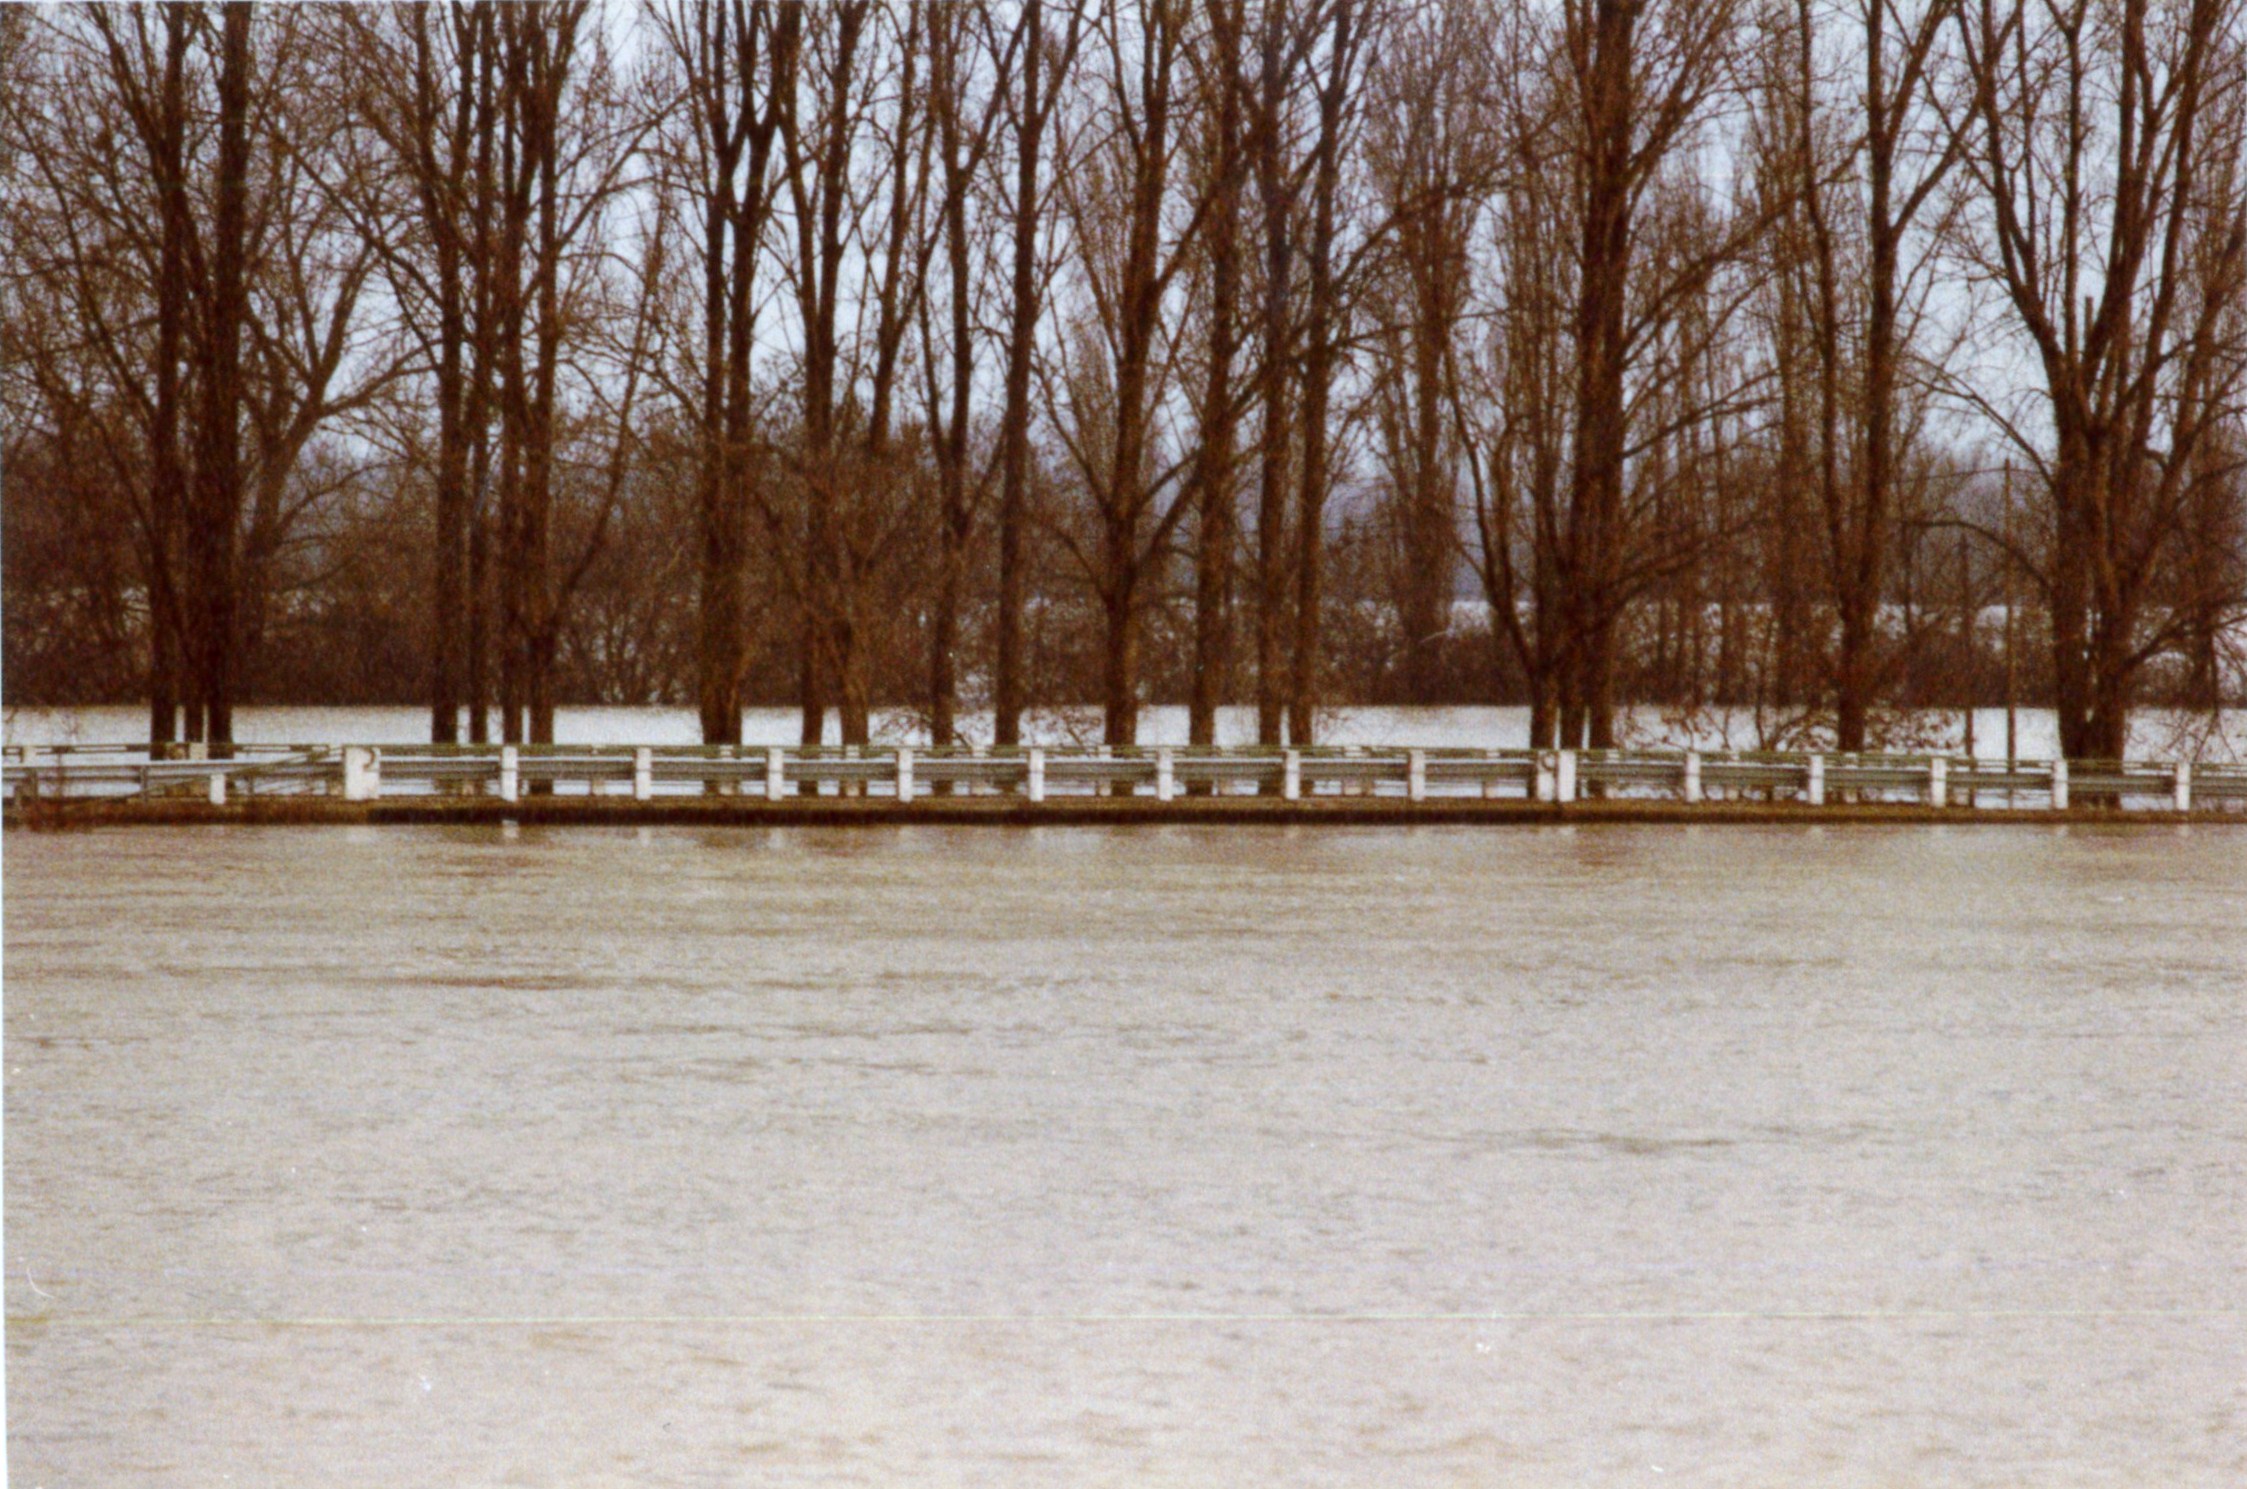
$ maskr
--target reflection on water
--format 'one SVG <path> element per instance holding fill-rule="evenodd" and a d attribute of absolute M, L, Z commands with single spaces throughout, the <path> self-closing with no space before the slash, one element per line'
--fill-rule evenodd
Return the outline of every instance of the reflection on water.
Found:
<path fill-rule="evenodd" d="M 2247 1480 L 2247 1111 L 2247 842 L 2232 830 L 1928 829 L 566 831 L 217 829 L 10 837 L 5 847 L 9 1467 L 22 1483 L 1185 1483 L 2212 1484 Z"/>

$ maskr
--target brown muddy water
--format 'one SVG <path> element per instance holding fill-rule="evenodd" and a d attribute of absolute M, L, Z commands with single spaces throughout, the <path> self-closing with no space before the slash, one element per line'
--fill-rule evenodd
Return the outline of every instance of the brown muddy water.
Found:
<path fill-rule="evenodd" d="M 14 1484 L 2231 1485 L 2247 1476 L 2247 838 L 2209 828 L 1579 828 L 1573 829 L 133 830 L 5 841 L 5 1151 L 8 1464 Z"/>

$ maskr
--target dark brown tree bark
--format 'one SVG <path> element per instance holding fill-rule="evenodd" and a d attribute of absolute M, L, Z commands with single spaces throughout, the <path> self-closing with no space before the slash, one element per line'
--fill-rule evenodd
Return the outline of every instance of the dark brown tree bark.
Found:
<path fill-rule="evenodd" d="M 552 586 L 552 538 L 557 362 L 561 348 L 560 287 L 559 119 L 564 81 L 574 47 L 580 9 L 566 4 L 554 8 L 555 27 L 539 26 L 527 32 L 530 86 L 524 97 L 524 149 L 535 166 L 535 255 L 532 261 L 536 359 L 525 387 L 521 595 L 528 737 L 534 743 L 552 743 L 554 722 L 553 671 L 558 613 Z"/>
<path fill-rule="evenodd" d="M 1817 483 L 1826 532 L 1827 584 L 1837 623 L 1832 678 L 1838 748 L 1851 752 L 1865 748 L 1871 706 L 1884 687 L 1878 620 L 1895 544 L 1899 371 L 1908 350 L 1901 282 L 1906 234 L 1957 158 L 1962 136 L 1941 130 L 1929 144 L 1918 135 L 1936 116 L 1938 47 L 1954 8 L 1947 0 L 1935 0 L 1908 18 L 1889 0 L 1867 0 L 1863 36 L 1862 135 L 1846 145 L 1851 156 L 1861 158 L 1865 193 L 1861 228 L 1868 271 L 1864 303 L 1843 313 L 1832 183 L 1837 166 L 1817 137 L 1816 16 L 1807 2 L 1797 5 L 1795 188 L 1811 233 L 1814 298 L 1811 308 L 1813 352 L 1818 370 Z M 1862 382 L 1844 394 L 1844 370 L 1854 370 Z M 1917 174 L 1898 180 L 1915 157 L 1921 162 Z M 1848 442 L 1841 435 L 1845 402 L 1851 428 Z M 1846 446 L 1856 452 L 1858 469 L 1845 466 Z"/>
<path fill-rule="evenodd" d="M 1626 464 L 1631 443 L 1625 380 L 1635 351 L 1677 295 L 1705 279 L 1709 267 L 1752 234 L 1743 228 L 1724 246 L 1693 255 L 1664 284 L 1642 291 L 1638 310 L 1633 309 L 1638 208 L 1665 161 L 1698 121 L 1706 101 L 1724 79 L 1734 26 L 1731 0 L 1650 5 L 1644 0 L 1583 0 L 1563 12 L 1562 48 L 1573 92 L 1578 270 L 1574 316 L 1576 378 L 1567 521 L 1559 577 L 1566 616 L 1560 662 L 1560 733 L 1564 740 L 1606 749 L 1616 743 L 1615 669 L 1620 622 L 1632 592 L 1632 535 L 1626 504 Z"/>
<path fill-rule="evenodd" d="M 743 636 L 747 526 L 746 493 L 736 488 L 728 419 L 730 372 L 729 320 L 734 300 L 727 253 L 734 224 L 739 163 L 753 115 L 748 98 L 735 99 L 729 72 L 736 50 L 728 28 L 735 8 L 724 0 L 702 0 L 680 17 L 690 33 L 675 43 L 687 72 L 687 87 L 709 173 L 704 189 L 702 396 L 700 442 L 701 593 L 698 667 L 700 728 L 704 744 L 738 745 L 741 733 L 739 687 Z M 743 26 L 742 91 L 746 94 L 758 37 L 754 19 Z"/>
<path fill-rule="evenodd" d="M 466 637 L 460 622 L 466 606 L 469 450 L 466 365 L 471 264 L 466 216 L 482 27 L 466 9 L 454 10 L 449 29 L 453 51 L 449 96 L 433 31 L 435 7 L 414 7 L 406 12 L 413 62 L 409 147 L 414 197 L 431 246 L 437 315 L 435 385 L 438 419 L 431 622 L 431 739 L 438 744 L 458 742 Z"/>
<path fill-rule="evenodd" d="M 753 476 L 748 380 L 755 318 L 754 279 L 770 209 L 769 163 L 778 123 L 781 94 L 792 92 L 803 8 L 793 2 L 774 7 L 761 0 L 692 0 L 666 21 L 668 39 L 681 68 L 696 127 L 700 174 L 689 189 L 702 205 L 703 289 L 702 377 L 697 448 L 701 539 L 697 687 L 702 736 L 706 745 L 741 743 L 742 677 L 746 665 L 750 489 Z"/>
<path fill-rule="evenodd" d="M 210 285 L 198 347 L 201 395 L 197 432 L 196 490 L 186 539 L 195 585 L 196 686 L 208 741 L 223 754 L 232 743 L 232 715 L 237 684 L 239 528 L 244 500 L 239 438 L 243 403 L 241 356 L 247 309 L 250 32 L 252 9 L 249 0 L 230 0 L 222 7 L 218 86 L 217 198 L 209 249 Z"/>
<path fill-rule="evenodd" d="M 994 681 L 994 741 L 1001 746 L 1019 745 L 1024 701 L 1022 645 L 1023 575 L 1023 534 L 1027 515 L 1029 383 L 1039 300 L 1037 262 L 1039 159 L 1048 107 L 1039 97 L 1045 71 L 1042 0 L 1026 0 L 1024 11 L 1026 39 L 1020 102 L 1015 114 L 1015 182 L 1012 221 L 1011 297 L 1001 436 L 1001 491 L 998 518 L 998 589 Z"/>
<path fill-rule="evenodd" d="M 1190 743 L 1205 746 L 1217 744 L 1217 717 L 1231 690 L 1233 574 L 1238 528 L 1234 475 L 1238 392 L 1234 385 L 1240 321 L 1235 307 L 1240 293 L 1239 236 L 1241 211 L 1242 61 L 1243 8 L 1236 0 L 1211 0 L 1210 87 L 1215 91 L 1214 128 L 1206 166 L 1214 194 L 1206 226 L 1209 269 L 1208 362 L 1199 413 L 1200 441 L 1190 482 L 1197 504 L 1194 655 L 1189 704 Z"/>
<path fill-rule="evenodd" d="M 930 626 L 930 696 L 931 744 L 941 748 L 958 744 L 956 652 L 963 573 L 973 514 L 969 501 L 967 439 L 974 352 L 970 325 L 971 267 L 967 229 L 968 163 L 965 156 L 962 123 L 964 81 L 959 64 L 962 37 L 956 19 L 939 18 L 932 33 L 932 65 L 943 177 L 942 228 L 949 281 L 950 407 L 934 424 L 939 495 L 937 591 Z"/>
<path fill-rule="evenodd" d="M 497 422 L 495 533 L 496 537 L 497 693 L 503 743 L 525 743 L 529 553 L 524 488 L 524 465 L 528 418 L 524 350 L 527 325 L 523 278 L 536 172 L 535 156 L 525 136 L 526 96 L 532 87 L 529 30 L 543 21 L 543 11 L 528 6 L 499 9 L 500 95 L 496 127 L 498 164 L 497 255 L 491 262 L 495 365 L 495 410 Z"/>
<path fill-rule="evenodd" d="M 553 742 L 557 659 L 568 605 L 607 532 L 631 446 L 630 414 L 652 286 L 644 281 L 663 270 L 657 250 L 642 265 L 632 350 L 621 357 L 621 394 L 601 498 L 591 505 L 584 544 L 565 567 L 556 565 L 557 486 L 564 429 L 561 387 L 564 359 L 586 349 L 591 305 L 563 298 L 568 263 L 604 204 L 615 198 L 633 132 L 617 120 L 618 103 L 606 87 L 600 38 L 586 31 L 587 0 L 537 0 L 499 9 L 499 250 L 491 267 L 496 287 L 499 537 L 498 572 L 503 738 L 540 744 Z"/>
<path fill-rule="evenodd" d="M 1128 41 L 1114 13 L 1102 18 L 1109 64 L 1104 100 L 1109 122 L 1098 165 L 1086 162 L 1086 183 L 1070 182 L 1068 193 L 1080 243 L 1099 246 L 1082 261 L 1100 287 L 1094 291 L 1106 377 L 1088 373 L 1087 384 L 1105 383 L 1078 408 L 1070 445 L 1091 499 L 1097 529 L 1089 572 L 1101 615 L 1101 699 L 1104 739 L 1111 744 L 1135 744 L 1140 706 L 1140 649 L 1149 572 L 1193 504 L 1180 495 L 1161 501 L 1177 472 L 1157 468 L 1155 401 L 1170 374 L 1164 345 L 1166 293 L 1185 266 L 1207 196 L 1194 203 L 1189 225 L 1174 236 L 1165 233 L 1184 104 L 1180 80 L 1191 17 L 1182 0 L 1146 0 Z M 1096 184 L 1109 182 L 1121 202 L 1093 200 Z"/>
<path fill-rule="evenodd" d="M 1296 745 L 1313 744 L 1320 697 L 1321 594 L 1326 500 L 1331 479 L 1329 412 L 1344 325 L 1335 253 L 1343 137 L 1354 109 L 1361 38 L 1355 26 L 1355 0 L 1333 0 L 1327 70 L 1318 87 L 1311 235 L 1307 256 L 1308 278 L 1302 392 L 1302 451 L 1296 516 L 1294 626 L 1288 714 L 1289 738 Z"/>
<path fill-rule="evenodd" d="M 1575 325 L 1577 352 L 1576 431 L 1571 480 L 1571 558 L 1568 601 L 1572 609 L 1570 665 L 1562 679 L 1561 730 L 1564 741 L 1608 748 L 1615 743 L 1611 667 L 1613 590 L 1620 561 L 1625 423 L 1626 311 L 1632 255 L 1632 209 L 1635 201 L 1633 64 L 1640 7 L 1631 0 L 1589 0 L 1568 39 L 1581 100 L 1579 263 L 1581 270 Z"/>
<path fill-rule="evenodd" d="M 1492 618 L 1494 675 L 1507 655 L 1518 665 L 1531 702 L 1530 740 L 1541 748 L 1558 742 L 1560 689 L 1568 616 L 1561 598 L 1569 448 L 1568 413 L 1573 393 L 1571 344 L 1573 244 L 1568 241 L 1569 185 L 1543 167 L 1542 150 L 1555 105 L 1511 50 L 1501 55 L 1500 119 L 1506 163 L 1491 252 L 1503 268 L 1503 292 L 1494 309 L 1495 323 L 1473 402 L 1486 413 L 1469 417 L 1467 389 L 1455 381 L 1456 419 L 1474 495 L 1476 542 L 1471 554 Z"/>
<path fill-rule="evenodd" d="M 2062 750 L 2071 757 L 2119 758 L 2143 665 L 2173 640 L 2175 622 L 2152 624 L 2147 613 L 2163 559 L 2179 533 L 2197 447 L 2217 421 L 2221 390 L 2237 386 L 2240 357 L 2222 330 L 2239 301 L 2247 248 L 2247 203 L 2240 186 L 2243 62 L 2239 0 L 2193 0 L 2167 11 L 2146 0 L 2125 0 L 2111 13 L 2082 2 L 2033 13 L 1962 9 L 1958 28 L 1973 84 L 1976 139 L 1964 156 L 1988 213 L 1981 255 L 2040 362 L 2053 437 L 2050 455 L 2028 445 L 2043 466 L 2054 543 L 2044 577 Z M 2093 129 L 2089 117 L 2102 91 L 2114 99 L 2111 125 Z"/>
<path fill-rule="evenodd" d="M 154 191 L 160 236 L 149 285 L 156 310 L 156 334 L 146 368 L 146 493 L 141 515 L 142 571 L 148 599 L 149 737 L 152 750 L 161 753 L 175 740 L 204 740 L 203 651 L 197 635 L 203 607 L 186 603 L 196 577 L 182 566 L 200 560 L 186 539 L 199 528 L 201 487 L 191 486 L 192 464 L 182 447 L 184 406 L 194 393 L 196 418 L 202 414 L 201 390 L 189 380 L 183 361 L 192 353 L 200 366 L 205 326 L 201 278 L 206 264 L 189 193 L 187 61 L 196 35 L 210 32 L 209 17 L 199 6 L 183 4 L 164 9 L 161 62 L 147 31 L 145 11 L 132 16 L 129 34 L 123 14 L 97 8 L 86 12 L 103 44 L 108 82 L 141 144 Z M 129 355 L 103 314 L 85 317 L 117 361 Z M 203 447 L 199 423 L 190 431 L 197 452 Z"/>
<path fill-rule="evenodd" d="M 969 45 L 971 13 L 938 8 L 929 15 L 930 107 L 936 133 L 940 191 L 936 209 L 945 261 L 949 387 L 939 392 L 937 343 L 926 283 L 919 294 L 938 491 L 936 584 L 929 626 L 929 709 L 931 742 L 939 748 L 960 744 L 958 654 L 963 594 L 981 494 L 970 472 L 969 438 L 976 351 L 973 322 L 975 271 L 968 214 L 976 178 L 988 151 L 1000 105 L 993 99 L 977 121 L 968 118 L 974 61 Z M 1025 21 L 993 59 L 995 93 L 1002 98 L 1011 85 L 1011 72 L 1024 39 Z"/>
<path fill-rule="evenodd" d="M 1261 219 L 1263 272 L 1254 396 L 1259 410 L 1256 564 L 1256 698 L 1258 743 L 1268 747 L 1282 744 L 1286 686 L 1283 643 L 1287 630 L 1287 505 L 1294 441 L 1292 406 L 1296 346 L 1292 304 L 1294 273 L 1293 173 L 1288 153 L 1288 111 L 1297 55 L 1289 25 L 1290 7 L 1276 2 L 1265 7 L 1260 33 L 1251 145 Z"/>
<path fill-rule="evenodd" d="M 1459 548 L 1454 384 L 1473 271 L 1470 235 L 1491 175 L 1482 98 L 1492 36 L 1475 11 L 1459 9 L 1424 16 L 1397 29 L 1375 78 L 1367 171 L 1389 225 L 1388 270 L 1374 286 L 1377 364 L 1373 390 L 1387 490 L 1385 504 L 1393 539 L 1390 584 L 1398 626 L 1398 668 L 1403 701 L 1424 705 L 1438 701 Z"/>
<path fill-rule="evenodd" d="M 489 744 L 494 686 L 492 665 L 498 605 L 492 544 L 498 515 L 495 487 L 493 421 L 498 402 L 501 326 L 495 215 L 501 214 L 498 142 L 501 131 L 497 6 L 479 2 L 472 7 L 467 25 L 475 32 L 476 69 L 472 87 L 474 152 L 470 237 L 475 263 L 469 332 L 470 370 L 466 380 L 464 421 L 469 447 L 466 585 L 465 691 L 471 744 Z"/>
<path fill-rule="evenodd" d="M 190 44 L 190 9 L 182 4 L 164 9 L 165 61 L 155 175 L 162 222 L 162 242 L 156 290 L 158 310 L 146 571 L 150 598 L 150 742 L 153 750 L 180 738 L 181 605 L 175 579 L 186 479 L 180 448 L 181 358 L 188 317 L 190 207 L 187 199 L 185 63 Z"/>
<path fill-rule="evenodd" d="M 802 742 L 820 742 L 831 689 L 842 705 L 844 742 L 851 742 L 852 713 L 865 701 L 852 672 L 856 661 L 855 634 L 848 608 L 844 546 L 847 540 L 838 511 L 845 477 L 836 418 L 840 342 L 837 318 L 844 246 L 843 217 L 854 120 L 853 93 L 858 51 L 874 9 L 868 0 L 845 0 L 817 14 L 825 35 L 822 112 L 804 126 L 795 99 L 783 100 L 781 127 L 797 231 L 795 284 L 802 338 L 802 470 L 806 499 L 801 692 Z"/>
<path fill-rule="evenodd" d="M 1042 0 L 1024 0 L 1019 103 L 1011 101 L 1015 178 L 1011 205 L 1010 288 L 1000 440 L 1000 504 L 997 518 L 998 566 L 994 684 L 995 742 L 1002 746 L 1018 746 L 1027 698 L 1024 609 L 1027 596 L 1026 541 L 1030 517 L 1029 429 L 1031 410 L 1031 376 L 1037 330 L 1043 312 L 1043 278 L 1039 257 L 1042 207 L 1040 173 L 1047 128 L 1059 95 L 1068 80 L 1082 33 L 1082 8 L 1070 5 L 1066 27 L 1056 43 L 1047 42 Z"/>

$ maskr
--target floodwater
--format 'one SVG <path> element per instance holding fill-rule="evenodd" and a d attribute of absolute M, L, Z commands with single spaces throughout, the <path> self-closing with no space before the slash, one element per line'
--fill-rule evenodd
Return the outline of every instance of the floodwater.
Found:
<path fill-rule="evenodd" d="M 16 1485 L 2229 1485 L 2247 1482 L 2247 846 L 2236 828 L 1958 828 L 526 830 L 224 828 L 9 835 L 5 846 L 7 1462 Z"/>
<path fill-rule="evenodd" d="M 1322 711 L 1316 733 L 1321 744 L 1498 749 L 1530 747 L 1530 710 L 1518 706 L 1342 707 Z M 412 707 L 254 706 L 237 710 L 234 737 L 247 744 L 411 744 L 430 739 L 428 712 Z M 1741 709 L 1671 711 L 1645 705 L 1624 710 L 1620 727 L 1626 744 L 1717 749 L 1796 748 L 1802 741 L 1785 731 L 1792 715 Z M 2247 709 L 2227 709 L 2214 716 L 2144 708 L 2133 714 L 2127 753 L 2133 759 L 2226 761 L 2247 760 Z M 692 708 L 579 706 L 557 709 L 556 742 L 583 745 L 688 745 L 700 742 L 699 717 Z M 11 708 L 0 712 L 0 737 L 9 745 L 134 743 L 148 738 L 145 709 L 114 706 L 75 708 Z M 1965 713 L 1930 710 L 1889 721 L 1889 744 L 1898 749 L 1943 748 L 1968 754 Z M 1025 743 L 1059 745 L 1098 743 L 1101 736 L 1099 710 L 1075 708 L 1036 711 L 1025 718 Z M 742 742 L 753 746 L 792 745 L 800 740 L 801 715 L 791 708 L 745 709 Z M 2014 756 L 2047 759 L 2059 749 L 2056 716 L 2048 709 L 2020 709 L 2014 719 Z M 1186 708 L 1149 705 L 1142 713 L 1138 741 L 1145 745 L 1184 745 L 1190 736 Z M 2007 710 L 1975 709 L 1971 755 L 1986 759 L 2007 759 Z M 927 719 L 910 711 L 884 710 L 871 721 L 877 743 L 927 744 Z M 1221 708 L 1215 723 L 1219 745 L 1253 744 L 1257 727 L 1253 708 Z M 992 715 L 968 711 L 959 725 L 968 739 L 990 741 Z M 840 743 L 839 717 L 831 711 L 825 720 L 825 739 Z"/>

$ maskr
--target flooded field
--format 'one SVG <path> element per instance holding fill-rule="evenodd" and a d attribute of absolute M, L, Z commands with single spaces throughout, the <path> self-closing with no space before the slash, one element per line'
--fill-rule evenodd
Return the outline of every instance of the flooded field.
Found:
<path fill-rule="evenodd" d="M 1327 829 L 1014 830 L 129 829 L 5 841 L 7 1464 L 17 1484 L 2226 1485 L 2247 1481 L 2247 853 L 2238 831 L 2192 827 Z"/>
<path fill-rule="evenodd" d="M 1447 705 L 1443 707 L 1348 707 L 1321 711 L 1317 734 L 1321 743 L 1503 749 L 1531 747 L 1528 708 Z M 413 707 L 253 707 L 236 712 L 236 738 L 244 743 L 403 744 L 429 741 L 429 713 Z M 1624 710 L 1621 730 L 1624 744 L 1717 749 L 1794 748 L 1802 742 L 1786 730 L 1790 716 L 1743 709 L 1668 710 L 1648 706 Z M 2228 709 L 2216 716 L 2144 708 L 2132 715 L 2130 758 L 2223 761 L 2247 760 L 2247 710 Z M 682 745 L 700 742 L 699 716 L 693 708 L 580 706 L 557 709 L 556 742 L 583 745 Z M 0 711 L 0 738 L 10 745 L 130 743 L 147 740 L 146 710 L 127 707 L 17 708 Z M 1972 751 L 1967 752 L 1964 712 L 1931 710 L 1889 722 L 1883 746 L 1904 749 L 1943 748 L 1985 759 L 2006 759 L 2007 717 L 2004 708 L 1975 710 Z M 1100 742 L 1098 709 L 1033 711 L 1025 720 L 1025 743 L 1059 746 Z M 792 708 L 745 709 L 743 741 L 752 746 L 796 744 L 802 716 Z M 2023 759 L 2046 759 L 2058 751 L 2058 726 L 2050 710 L 2023 708 L 2015 717 L 2015 754 Z M 1142 714 L 1138 741 L 1144 745 L 1184 745 L 1189 736 L 1186 708 L 1149 705 Z M 908 711 L 883 710 L 872 721 L 877 743 L 927 744 L 926 720 Z M 1253 708 L 1220 708 L 1215 725 L 1221 746 L 1253 743 L 1257 723 Z M 969 739 L 989 742 L 991 716 L 968 712 L 959 726 Z M 839 719 L 831 712 L 826 720 L 826 741 L 840 743 Z"/>

